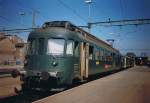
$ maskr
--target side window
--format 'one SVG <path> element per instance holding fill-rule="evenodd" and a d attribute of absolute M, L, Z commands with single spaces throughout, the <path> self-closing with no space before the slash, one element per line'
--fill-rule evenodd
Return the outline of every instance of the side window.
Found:
<path fill-rule="evenodd" d="M 95 60 L 99 60 L 100 56 L 100 53 L 98 48 L 95 48 Z"/>
<path fill-rule="evenodd" d="M 79 43 L 80 42 L 76 41 L 74 43 L 74 55 L 75 57 L 79 57 Z"/>
<path fill-rule="evenodd" d="M 89 60 L 92 60 L 93 58 L 93 46 L 89 46 Z"/>
<path fill-rule="evenodd" d="M 105 48 L 104 57 L 104 61 L 107 61 L 108 52 Z"/>
<path fill-rule="evenodd" d="M 112 59 L 111 52 L 107 52 L 106 60 L 108 61 L 112 61 Z"/>
<path fill-rule="evenodd" d="M 104 48 L 103 51 L 103 58 L 102 56 L 103 61 L 106 61 L 106 52 Z"/>
<path fill-rule="evenodd" d="M 100 49 L 100 60 L 102 60 L 103 62 L 104 58 L 104 53 L 103 49 Z"/>
<path fill-rule="evenodd" d="M 68 55 L 73 55 L 73 40 L 67 40 L 67 44 L 66 53 Z"/>

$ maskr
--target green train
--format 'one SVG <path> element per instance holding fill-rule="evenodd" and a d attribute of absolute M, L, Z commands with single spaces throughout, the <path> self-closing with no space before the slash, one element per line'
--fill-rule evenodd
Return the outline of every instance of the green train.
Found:
<path fill-rule="evenodd" d="M 26 71 L 27 72 L 21 75 L 21 79 L 23 80 L 22 88 L 36 88 L 49 89 L 57 87 L 64 85 L 68 85 L 72 84 L 73 80 L 76 79 L 83 80 L 88 78 L 89 76 L 104 72 L 111 71 L 115 69 L 120 69 L 122 65 L 121 64 L 121 55 L 119 51 L 111 46 L 105 42 L 94 36 L 82 29 L 78 27 L 67 21 L 51 21 L 53 22 L 48 22 L 44 23 L 42 27 L 31 32 L 28 37 L 28 48 L 24 66 L 24 67 Z"/>

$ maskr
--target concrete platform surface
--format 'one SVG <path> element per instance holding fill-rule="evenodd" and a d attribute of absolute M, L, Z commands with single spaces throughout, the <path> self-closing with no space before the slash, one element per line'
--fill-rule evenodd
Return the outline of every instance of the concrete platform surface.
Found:
<path fill-rule="evenodd" d="M 73 88 L 57 94 L 45 98 L 34 102 L 35 103 L 150 103 L 150 68 L 142 66 L 136 66 L 136 67 L 125 70 L 111 75 L 94 81 L 84 84 L 78 87 Z"/>

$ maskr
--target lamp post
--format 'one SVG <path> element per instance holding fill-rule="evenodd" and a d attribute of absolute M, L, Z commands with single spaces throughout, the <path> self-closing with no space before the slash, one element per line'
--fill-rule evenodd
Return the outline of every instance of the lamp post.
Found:
<path fill-rule="evenodd" d="M 19 15 L 21 16 L 20 20 L 22 24 L 23 22 L 22 16 L 23 17 L 27 14 L 25 12 L 21 11 L 20 13 L 19 11 Z"/>
<path fill-rule="evenodd" d="M 39 11 L 33 9 L 32 12 L 28 12 L 31 14 L 32 14 L 32 28 L 35 28 L 36 26 L 36 16 L 38 15 L 35 15 L 39 13 Z M 23 12 L 19 12 L 19 15 L 23 16 L 22 17 L 26 15 L 28 13 Z"/>
<path fill-rule="evenodd" d="M 88 16 L 88 29 L 90 33 L 91 31 L 90 32 L 91 26 L 91 24 L 90 26 L 91 20 L 91 6 L 92 0 L 85 0 L 85 3 L 88 4 L 88 13 L 89 11 Z"/>

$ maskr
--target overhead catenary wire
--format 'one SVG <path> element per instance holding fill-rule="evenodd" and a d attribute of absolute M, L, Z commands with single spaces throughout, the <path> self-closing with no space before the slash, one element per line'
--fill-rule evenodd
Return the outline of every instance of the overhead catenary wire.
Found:
<path fill-rule="evenodd" d="M 90 26 L 94 25 L 105 26 L 122 26 L 133 25 L 137 25 L 135 26 L 139 25 L 143 25 L 150 24 L 150 19 L 124 19 L 120 20 L 113 20 L 105 21 L 97 22 L 89 23 Z"/>
<path fill-rule="evenodd" d="M 18 21 L 13 21 L 5 17 L 0 15 L 0 18 L 4 20 L 9 23 L 10 22 L 17 23 L 23 26 L 28 26 L 21 23 Z"/>
<path fill-rule="evenodd" d="M 8 19 L 2 16 L 0 16 L 0 18 L 6 21 L 10 21 Z"/>
<path fill-rule="evenodd" d="M 0 15 L 0 18 L 9 23 L 10 23 L 10 22 L 19 24 L 23 26 L 28 26 L 20 22 L 15 20 L 16 21 L 12 20 L 9 19 L 3 15 Z"/>
<path fill-rule="evenodd" d="M 41 15 L 40 11 L 34 8 L 29 7 L 27 8 L 22 5 L 22 3 L 17 0 L 17 4 L 19 5 L 21 9 L 25 9 L 30 10 L 27 12 L 32 13 L 34 12 L 32 11 L 36 11 L 40 17 L 46 20 L 46 17 L 43 15 Z"/>
<path fill-rule="evenodd" d="M 72 12 L 82 20 L 87 23 L 87 20 L 83 17 L 77 12 L 72 8 L 65 3 L 61 0 L 57 0 L 60 4 Z"/>
<path fill-rule="evenodd" d="M 15 29 L 6 29 L 0 30 L 0 32 L 4 32 L 15 31 L 25 31 L 28 30 L 26 31 L 30 30 L 39 29 L 37 28 L 24 28 L 18 29 L 19 28 Z"/>
<path fill-rule="evenodd" d="M 149 49 L 147 48 L 148 49 L 144 49 L 140 48 L 142 49 L 138 48 L 140 49 L 136 48 L 138 49 L 134 48 L 136 49 L 128 48 L 130 49 L 119 49 L 122 51 L 150 51 L 150 47 Z"/>

